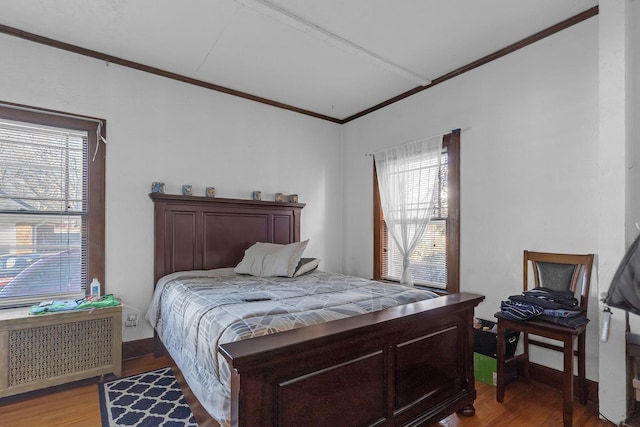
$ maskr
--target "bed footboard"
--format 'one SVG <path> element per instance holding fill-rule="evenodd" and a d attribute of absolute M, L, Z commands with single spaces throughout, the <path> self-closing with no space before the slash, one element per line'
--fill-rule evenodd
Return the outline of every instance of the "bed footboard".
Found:
<path fill-rule="evenodd" d="M 483 300 L 483 296 L 467 293 L 446 296 L 345 319 L 238 342 L 223 344 L 220 349 L 232 368 L 232 425 L 240 427 L 255 426 L 279 426 L 284 427 L 341 425 L 346 426 L 418 426 L 437 421 L 459 410 L 472 414 L 476 395 L 473 373 L 473 345 L 472 322 L 474 307 Z"/>

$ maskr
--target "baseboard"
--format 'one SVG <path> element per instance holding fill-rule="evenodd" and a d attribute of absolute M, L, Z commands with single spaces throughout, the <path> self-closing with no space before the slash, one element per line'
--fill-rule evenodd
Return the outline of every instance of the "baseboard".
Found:
<path fill-rule="evenodd" d="M 562 390 L 562 372 L 545 366 L 530 362 L 530 371 L 531 379 L 555 389 Z M 587 400 L 597 404 L 599 402 L 598 387 L 598 382 L 587 379 Z M 577 377 L 574 375 L 574 391 L 577 390 Z M 518 373 L 521 377 L 523 375 L 522 366 L 518 366 Z"/>
<path fill-rule="evenodd" d="M 125 360 L 135 359 L 141 357 L 154 353 L 154 338 L 147 338 L 145 339 L 123 342 L 122 345 L 122 359 Z"/>

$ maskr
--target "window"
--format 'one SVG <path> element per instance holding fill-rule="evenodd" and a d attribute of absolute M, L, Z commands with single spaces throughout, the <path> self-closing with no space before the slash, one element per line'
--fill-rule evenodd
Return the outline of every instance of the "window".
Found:
<path fill-rule="evenodd" d="M 411 271 L 415 285 L 422 285 L 452 293 L 459 292 L 459 215 L 460 159 L 459 148 L 460 134 L 456 132 L 444 136 L 439 186 L 438 200 L 423 239 L 411 258 Z M 402 274 L 402 259 L 387 232 L 380 201 L 376 172 L 374 172 L 374 279 L 379 280 L 390 280 L 399 281 Z"/>
<path fill-rule="evenodd" d="M 86 293 L 88 279 L 95 277 L 104 283 L 104 174 L 105 146 L 99 144 L 98 131 L 104 139 L 104 121 L 14 105 L 1 104 L 0 109 L 0 307 L 26 305 L 46 300 L 83 297 Z"/>

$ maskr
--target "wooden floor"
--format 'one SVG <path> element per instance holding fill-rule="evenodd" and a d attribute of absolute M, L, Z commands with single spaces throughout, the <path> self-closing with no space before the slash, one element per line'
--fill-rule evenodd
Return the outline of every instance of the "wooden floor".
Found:
<path fill-rule="evenodd" d="M 523 381 L 515 380 L 506 386 L 504 402 L 499 404 L 496 400 L 496 388 L 480 382 L 476 382 L 477 397 L 475 403 L 476 415 L 468 418 L 454 414 L 437 424 L 438 426 L 451 427 L 516 427 L 550 427 L 563 426 L 562 417 L 562 396 L 560 391 L 552 389 L 539 383 L 532 382 L 528 384 Z M 583 405 L 574 400 L 573 427 L 591 427 L 600 426 L 613 427 L 614 424 L 599 419 L 597 407 L 593 404 Z"/>
<path fill-rule="evenodd" d="M 479 395 L 475 403 L 476 415 L 468 418 L 455 415 L 450 416 L 435 425 L 446 427 L 467 427 L 486 426 L 499 427 L 562 426 L 561 396 L 559 392 L 536 383 L 528 384 L 516 380 L 507 386 L 504 403 L 497 403 L 495 399 L 495 388 L 479 382 L 475 385 Z M 65 387 L 60 390 L 34 393 L 27 396 L 6 398 L 0 401 L 0 425 L 4 427 L 43 426 L 51 427 L 64 426 L 100 427 L 100 414 L 97 383 Z M 148 357 L 123 362 L 123 376 L 127 376 L 169 366 L 169 359 Z M 598 419 L 597 407 L 590 405 L 584 406 L 574 403 L 574 427 L 614 426 L 613 424 Z"/>
<path fill-rule="evenodd" d="M 66 426 L 89 427 L 101 427 L 97 381 L 90 384 L 71 387 L 62 387 L 60 391 L 50 390 L 46 393 L 40 392 L 35 392 L 25 397 L 10 397 L 0 401 L 0 426 L 7 427 L 45 426 L 50 427 Z M 159 358 L 150 356 L 124 362 L 122 376 L 128 376 L 169 366 L 170 359 L 165 357 Z"/>

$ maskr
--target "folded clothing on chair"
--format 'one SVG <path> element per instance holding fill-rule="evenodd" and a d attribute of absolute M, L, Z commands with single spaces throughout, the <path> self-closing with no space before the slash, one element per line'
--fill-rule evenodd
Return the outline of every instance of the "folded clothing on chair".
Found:
<path fill-rule="evenodd" d="M 577 300 L 571 291 L 558 291 L 542 287 L 538 287 L 533 289 L 526 291 L 519 295 L 510 296 L 507 301 L 502 301 L 501 306 L 501 312 L 507 318 L 513 320 L 527 320 L 535 317 L 546 321 L 568 327 L 576 328 L 589 322 L 579 305 Z"/>
<path fill-rule="evenodd" d="M 563 326 L 567 327 L 576 328 L 589 322 L 590 320 L 586 316 L 582 314 L 571 317 L 565 317 L 551 316 L 544 314 L 539 316 L 540 319 Z"/>
<path fill-rule="evenodd" d="M 543 300 L 549 303 L 560 306 L 557 308 L 576 309 L 580 310 L 578 301 L 570 290 L 564 291 L 559 291 L 543 287 L 537 287 L 524 292 L 522 295 L 528 297 L 534 297 L 538 299 L 538 301 Z"/>
<path fill-rule="evenodd" d="M 508 300 L 501 302 L 501 313 L 507 318 L 513 320 L 527 320 L 541 315 L 543 311 L 543 307 L 529 302 L 525 302 Z"/>

